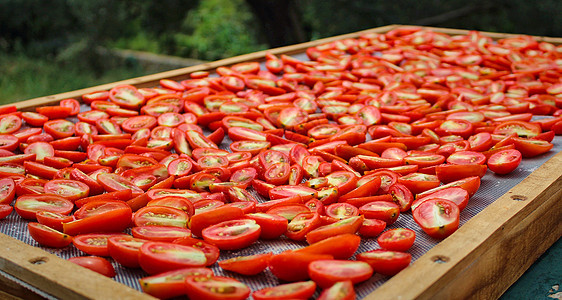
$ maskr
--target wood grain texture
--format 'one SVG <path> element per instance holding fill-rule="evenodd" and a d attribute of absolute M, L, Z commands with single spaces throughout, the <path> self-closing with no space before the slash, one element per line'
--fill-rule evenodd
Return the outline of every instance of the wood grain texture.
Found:
<path fill-rule="evenodd" d="M 437 245 L 416 261 L 411 266 L 395 276 L 365 299 L 465 299 L 469 298 L 492 299 L 499 297 L 510 285 L 518 279 L 529 266 L 557 240 L 562 237 L 562 153 L 558 153 L 520 183 L 498 199 L 479 214 L 472 218 L 451 236 Z M 407 289 L 404 289 L 404 282 L 408 282 Z"/>
<path fill-rule="evenodd" d="M 26 244 L 0 233 L 0 244 L 4 246 L 0 254 L 0 269 L 5 272 L 59 299 L 155 299 L 147 294 L 143 294 L 131 288 L 118 283 L 111 279 L 53 255 L 38 248 Z"/>

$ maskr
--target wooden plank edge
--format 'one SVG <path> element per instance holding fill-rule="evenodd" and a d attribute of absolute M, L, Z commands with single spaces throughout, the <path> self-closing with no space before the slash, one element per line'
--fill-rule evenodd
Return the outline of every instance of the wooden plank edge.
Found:
<path fill-rule="evenodd" d="M 4 234 L 0 234 L 0 244 L 4 246 L 0 254 L 0 269 L 6 273 L 15 277 L 40 290 L 57 298 L 66 299 L 156 299 L 152 297 L 97 273 L 60 258 L 43 250 L 24 243 Z"/>
<path fill-rule="evenodd" d="M 560 208 L 562 193 L 562 151 L 550 159 L 516 186 L 467 222 L 452 235 L 438 244 L 404 270 L 390 279 L 383 285 L 370 294 L 364 299 L 427 299 L 468 298 L 477 293 L 488 293 L 481 298 L 494 298 L 500 295 L 549 247 L 562 235 L 562 212 Z M 535 232 L 546 235 L 546 241 L 536 240 Z M 516 261 L 507 261 L 503 255 L 507 255 Z M 530 226 L 528 233 L 524 226 Z M 403 286 L 407 282 L 407 289 Z M 521 201 L 513 199 L 526 199 Z"/>
<path fill-rule="evenodd" d="M 158 73 L 120 81 L 52 95 L 35 98 L 15 103 L 16 107 L 20 110 L 27 110 L 44 105 L 55 105 L 61 100 L 69 98 L 75 98 L 80 101 L 81 95 L 93 92 L 107 90 L 119 85 L 129 84 L 140 88 L 145 87 L 153 87 L 158 85 L 160 79 L 170 79 L 178 81 L 188 79 L 190 73 L 198 71 L 212 71 L 221 66 L 229 66 L 237 63 L 249 61 L 261 61 L 265 59 L 265 54 L 268 52 L 278 55 L 283 54 L 289 55 L 303 52 L 309 47 L 347 38 L 355 38 L 367 33 L 384 33 L 399 26 L 397 25 L 389 25 L 371 29 L 312 41 L 294 45 L 287 46 L 266 50 L 251 53 L 224 59 L 188 67 Z"/>

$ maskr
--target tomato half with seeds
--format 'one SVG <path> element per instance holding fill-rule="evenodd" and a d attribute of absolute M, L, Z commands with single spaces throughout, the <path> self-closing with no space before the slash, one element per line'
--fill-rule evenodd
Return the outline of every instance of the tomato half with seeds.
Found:
<path fill-rule="evenodd" d="M 22 124 L 22 122 L 21 118 L 15 115 L 6 115 L 1 118 L 0 119 L 0 134 L 9 134 L 13 133 L 17 131 L 21 128 Z"/>
<path fill-rule="evenodd" d="M 119 105 L 120 107 L 133 110 L 138 110 L 145 102 L 145 98 L 143 94 L 138 91 L 136 87 L 129 85 L 123 85 L 112 88 L 109 92 L 109 97 L 110 101 Z"/>
<path fill-rule="evenodd" d="M 79 199 L 87 197 L 89 194 L 90 189 L 89 186 L 82 182 L 74 180 L 66 179 L 56 179 L 46 182 L 44 186 L 45 193 L 54 194 L 62 197 L 67 199 L 71 201 L 75 201 Z"/>
<path fill-rule="evenodd" d="M 520 137 L 530 138 L 536 136 L 542 132 L 540 125 L 533 123 L 522 121 L 505 121 L 496 126 L 493 132 L 493 134 L 509 135 L 513 133 L 517 134 Z"/>
<path fill-rule="evenodd" d="M 329 288 L 325 289 L 321 294 L 317 300 L 351 300 L 356 299 L 356 294 L 352 282 L 348 280 L 344 281 L 337 282 Z"/>
<path fill-rule="evenodd" d="M 400 214 L 400 209 L 399 205 L 393 202 L 383 201 L 373 201 L 363 205 L 359 209 L 360 213 L 369 219 L 378 219 L 384 221 L 388 225 L 393 224 L 398 218 Z"/>
<path fill-rule="evenodd" d="M 16 200 L 14 207 L 17 213 L 23 218 L 32 220 L 36 219 L 36 213 L 41 210 L 59 213 L 66 215 L 69 214 L 72 210 L 74 206 L 71 201 L 61 197 L 54 195 L 46 194 L 41 195 L 27 195 L 19 196 Z"/>
<path fill-rule="evenodd" d="M 116 235 L 107 237 L 107 244 L 108 254 L 117 262 L 126 267 L 135 268 L 140 267 L 139 260 L 138 256 L 142 245 L 147 242 L 147 240 L 135 238 L 127 235 Z"/>
<path fill-rule="evenodd" d="M 210 277 L 214 275 L 213 271 L 211 269 L 199 267 L 194 267 L 190 268 L 184 268 L 166 272 L 151 276 L 141 278 L 139 281 L 141 288 L 144 292 L 154 297 L 161 299 L 166 299 L 185 295 L 185 281 L 187 277 L 198 276 Z"/>
<path fill-rule="evenodd" d="M 150 274 L 155 274 L 163 272 L 170 271 L 182 268 L 193 267 L 202 267 L 206 265 L 207 261 L 204 253 L 200 250 L 190 246 L 161 242 L 155 242 L 151 241 L 143 244 L 140 249 L 139 258 L 140 265 L 143 270 Z"/>
<path fill-rule="evenodd" d="M 458 229 L 460 211 L 458 207 L 454 202 L 444 199 L 434 198 L 422 202 L 413 212 L 414 221 L 430 236 L 437 239 L 444 239 Z"/>
<path fill-rule="evenodd" d="M 191 231 L 186 228 L 175 227 L 169 226 L 153 226 L 147 226 L 133 227 L 131 231 L 133 237 L 152 241 L 167 242 L 172 242 L 178 239 L 191 236 Z"/>
<path fill-rule="evenodd" d="M 128 237 L 128 235 L 119 233 L 114 234 L 110 233 L 109 234 L 97 233 L 93 233 L 89 234 L 83 234 L 75 236 L 72 241 L 75 247 L 87 254 L 92 255 L 109 257 L 108 242 L 108 238 L 113 236 L 117 236 Z"/>
<path fill-rule="evenodd" d="M 189 215 L 185 212 L 179 209 L 171 207 L 165 206 L 158 206 L 147 206 L 140 209 L 134 214 L 133 219 L 135 226 L 148 226 L 152 225 L 157 226 L 170 226 L 174 227 L 187 228 L 187 222 L 189 219 Z"/>
<path fill-rule="evenodd" d="M 251 213 L 244 216 L 250 219 L 255 220 L 261 229 L 260 238 L 265 239 L 274 239 L 279 237 L 287 231 L 288 221 L 287 219 L 281 216 L 264 213 Z"/>
<path fill-rule="evenodd" d="M 265 288 L 252 293 L 252 297 L 256 300 L 271 300 L 294 299 L 307 299 L 311 298 L 316 290 L 316 283 L 313 281 L 305 281 L 303 282 L 299 282 L 282 284 L 272 287 Z"/>
<path fill-rule="evenodd" d="M 348 280 L 355 284 L 368 280 L 373 275 L 373 270 L 369 264 L 361 261 L 339 260 L 317 260 L 309 264 L 308 271 L 311 279 L 317 283 L 320 287 L 327 288 L 338 282 Z"/>
<path fill-rule="evenodd" d="M 252 219 L 240 219 L 236 220 L 225 221 L 205 228 L 201 233 L 204 240 L 216 246 L 222 250 L 234 250 L 244 248 L 255 242 L 259 238 L 261 230 L 260 226 Z"/>
<path fill-rule="evenodd" d="M 75 127 L 73 123 L 67 120 L 61 119 L 51 120 L 45 123 L 44 128 L 45 132 L 51 135 L 56 139 L 59 139 L 73 136 L 75 133 Z"/>
<path fill-rule="evenodd" d="M 41 245 L 43 246 L 55 248 L 62 248 L 67 246 L 74 241 L 72 237 L 57 230 L 41 224 L 34 222 L 29 222 L 28 227 L 29 233 L 32 238 Z"/>
<path fill-rule="evenodd" d="M 386 250 L 382 249 L 377 249 L 357 254 L 356 260 L 367 262 L 372 268 L 375 272 L 384 275 L 388 276 L 392 276 L 396 274 L 405 268 L 410 265 L 411 259 L 411 254 L 403 252 Z"/>
<path fill-rule="evenodd" d="M 9 177 L 5 177 L 7 178 L 1 178 L 0 181 L 0 204 L 11 204 L 15 196 L 15 189 L 16 185 L 14 180 Z"/>
<path fill-rule="evenodd" d="M 132 217 L 132 210 L 125 202 L 119 201 L 93 201 L 85 204 L 73 214 L 76 220 L 67 223 L 63 223 L 63 231 L 68 234 L 73 235 L 97 232 L 121 232 L 130 225 Z"/>
<path fill-rule="evenodd" d="M 346 218 L 327 225 L 321 226 L 314 229 L 306 234 L 306 239 L 309 244 L 313 244 L 331 237 L 343 234 L 355 234 L 359 229 L 362 225 L 365 218 L 362 216 L 355 216 Z"/>
<path fill-rule="evenodd" d="M 416 236 L 414 231 L 410 229 L 406 228 L 396 228 L 387 231 L 381 234 L 377 239 L 378 242 L 381 247 L 386 250 L 399 251 L 406 251 L 411 248 L 415 241 Z"/>
<path fill-rule="evenodd" d="M 241 300 L 245 299 L 250 295 L 251 291 L 244 283 L 232 278 L 216 276 L 207 277 L 203 276 L 191 276 L 186 278 L 185 284 L 186 293 L 190 299 L 226 300 Z"/>
<path fill-rule="evenodd" d="M 502 174 L 507 174 L 511 172 L 516 169 L 519 165 L 522 159 L 522 153 L 515 149 L 508 149 L 492 154 L 488 160 L 487 165 L 494 173 L 504 175 Z"/>

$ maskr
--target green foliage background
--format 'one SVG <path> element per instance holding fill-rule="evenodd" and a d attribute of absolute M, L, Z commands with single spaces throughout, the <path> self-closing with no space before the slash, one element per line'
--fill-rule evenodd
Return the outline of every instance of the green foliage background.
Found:
<path fill-rule="evenodd" d="M 0 103 L 13 102 L 143 75 L 149 72 L 135 65 L 126 65 L 106 60 L 95 50 L 99 47 L 129 49 L 208 60 L 214 60 L 268 48 L 264 38 L 267 34 L 245 0 L 207 0 L 203 1 L 161 0 L 48 0 L 0 0 Z M 562 9 L 562 0 L 529 1 L 525 0 L 498 0 L 494 1 L 474 0 L 404 0 L 384 1 L 362 0 L 296 0 L 292 2 L 300 18 L 300 33 L 309 40 L 391 24 L 415 24 L 445 27 L 551 36 L 562 36 L 562 19 L 558 15 Z M 263 4 L 271 4 L 276 0 L 263 0 Z"/>

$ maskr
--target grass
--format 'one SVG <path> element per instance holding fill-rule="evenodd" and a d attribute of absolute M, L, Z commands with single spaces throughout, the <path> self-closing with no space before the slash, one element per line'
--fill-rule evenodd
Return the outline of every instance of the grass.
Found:
<path fill-rule="evenodd" d="M 93 71 L 72 65 L 58 63 L 47 59 L 32 58 L 21 54 L 15 55 L 0 53 L 0 87 L 0 104 L 7 104 L 38 97 L 50 95 L 74 90 L 139 76 L 146 75 L 143 71 L 138 68 L 124 68 L 126 67 L 115 68 L 97 77 Z"/>

